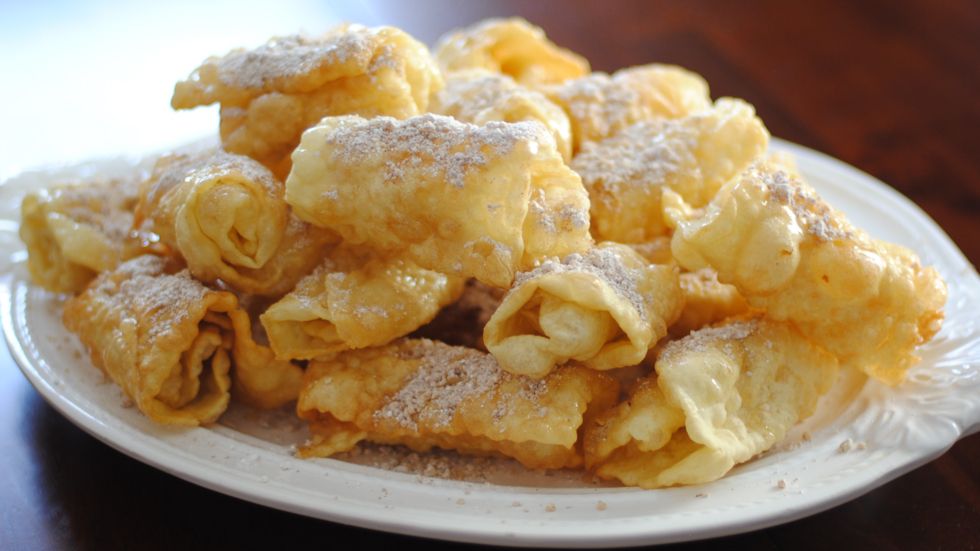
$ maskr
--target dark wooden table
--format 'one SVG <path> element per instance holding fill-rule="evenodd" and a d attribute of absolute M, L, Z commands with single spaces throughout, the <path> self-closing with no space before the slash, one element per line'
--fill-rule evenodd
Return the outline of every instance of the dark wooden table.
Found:
<path fill-rule="evenodd" d="M 886 181 L 917 203 L 942 225 L 975 265 L 980 261 L 980 22 L 980 3 L 968 0 L 913 4 L 883 0 L 854 2 L 609 2 L 428 2 L 374 2 L 381 17 L 429 42 L 446 29 L 489 15 L 520 14 L 545 27 L 554 40 L 587 56 L 598 71 L 655 61 L 683 64 L 707 77 L 714 96 L 733 95 L 752 102 L 774 135 L 826 152 Z M 365 531 L 271 510 L 208 491 L 127 458 L 74 427 L 40 398 L 4 353 L 0 367 L 0 549 L 70 548 L 79 549 L 147 548 L 153 549 L 330 547 L 350 536 L 355 545 L 385 545 L 391 548 L 447 548 L 454 545 Z M 721 549 L 735 544 L 767 549 L 972 549 L 980 547 L 980 434 L 962 440 L 940 458 L 849 503 L 796 522 L 748 534 L 686 545 Z"/>

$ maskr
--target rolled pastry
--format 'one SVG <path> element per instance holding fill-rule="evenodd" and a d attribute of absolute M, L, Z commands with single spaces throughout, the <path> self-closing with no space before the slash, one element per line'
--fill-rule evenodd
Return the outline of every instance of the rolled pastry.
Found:
<path fill-rule="evenodd" d="M 336 249 L 309 275 L 300 281 L 294 290 L 266 310 L 260 317 L 276 356 L 282 359 L 307 359 L 348 349 L 382 345 L 411 332 L 433 319 L 441 308 L 459 298 L 463 285 L 462 279 L 420 268 L 411 261 L 379 258 L 369 250 L 346 247 Z"/>
<path fill-rule="evenodd" d="M 20 228 L 20 235 L 28 250 L 28 268 L 34 283 L 54 292 L 78 293 L 99 273 L 115 268 L 119 263 L 142 253 L 145 247 L 152 248 L 155 236 L 133 232 L 133 210 L 137 201 L 137 182 L 129 180 L 105 180 L 56 187 L 31 193 L 24 198 L 21 206 L 22 222 Z"/>
<path fill-rule="evenodd" d="M 259 163 L 245 156 L 218 151 L 191 156 L 167 157 L 158 162 L 151 177 L 141 187 L 136 223 L 147 222 L 164 243 L 180 254 L 195 277 L 209 284 L 221 280 L 242 292 L 273 295 L 286 291 L 318 262 L 325 246 L 336 239 L 331 235 L 315 235 L 327 232 L 310 228 L 292 217 L 288 205 L 283 201 L 284 185 Z M 301 260 L 295 256 L 309 256 Z"/>
<path fill-rule="evenodd" d="M 290 154 L 299 142 L 301 133 L 327 115 L 357 114 L 367 117 L 382 115 L 404 118 L 426 112 L 429 95 L 442 87 L 442 77 L 426 47 L 399 29 L 388 27 L 367 28 L 357 25 L 342 25 L 317 38 L 296 35 L 276 38 L 253 50 L 236 49 L 221 57 L 210 57 L 184 81 L 177 83 L 171 103 L 175 109 L 185 109 L 217 102 L 221 104 L 221 136 L 224 149 L 257 159 L 281 178 L 285 178 L 291 166 Z"/>
<path fill-rule="evenodd" d="M 66 302 L 64 313 L 65 326 L 77 335 L 90 352 L 92 361 L 114 381 L 145 415 L 160 423 L 183 425 L 195 425 L 213 422 L 227 407 L 229 400 L 232 335 L 226 328 L 228 314 L 237 308 L 237 299 L 232 293 L 211 290 L 192 278 L 187 269 L 174 273 L 163 257 L 141 256 L 122 264 L 113 271 L 101 273 L 84 292 Z"/>
<path fill-rule="evenodd" d="M 699 330 L 664 347 L 655 365 L 656 374 L 636 386 L 628 400 L 598 416 L 584 431 L 586 462 L 600 477 L 617 479 L 628 485 L 648 488 L 708 482 L 720 478 L 733 467 L 770 448 L 784 437 L 788 429 L 814 412 L 818 398 L 832 386 L 838 370 L 837 360 L 787 324 L 755 319 Z"/>
<path fill-rule="evenodd" d="M 591 209 L 591 230 L 596 239 L 642 244 L 670 233 L 663 219 L 661 195 L 664 190 L 670 190 L 680 195 L 690 207 L 699 208 L 708 203 L 720 187 L 765 155 L 770 135 L 750 104 L 737 99 L 721 98 L 710 108 L 677 119 L 661 119 L 639 122 L 604 140 L 585 144 L 570 166 L 580 175 L 590 197 Z"/>
<path fill-rule="evenodd" d="M 594 371 L 575 366 L 562 367 L 541 381 L 513 375 L 501 370 L 492 357 L 484 352 L 424 340 L 401 340 L 384 347 L 345 352 L 332 359 L 310 362 L 297 406 L 299 416 L 309 421 L 314 438 L 299 452 L 306 456 L 327 456 L 351 449 L 361 440 L 390 444 L 403 444 L 421 452 L 437 447 L 478 454 L 499 453 L 516 459 L 529 468 L 561 468 L 581 465 L 582 458 L 578 440 L 579 428 L 596 413 L 612 406 L 618 396 L 618 384 L 612 379 Z"/>
<path fill-rule="evenodd" d="M 385 256 L 404 256 L 424 268 L 459 277 L 473 277 L 493 286 L 508 287 L 518 269 L 532 267 L 537 260 L 586 250 L 591 243 L 588 227 L 588 198 L 578 176 L 565 165 L 550 134 L 537 122 L 510 123 L 490 122 L 483 126 L 459 122 L 448 117 L 429 114 L 400 121 L 385 116 L 367 120 L 357 116 L 329 117 L 305 133 L 295 153 L 293 170 L 286 182 L 286 199 L 298 216 L 312 224 L 338 232 L 347 243 L 366 246 Z"/>
<path fill-rule="evenodd" d="M 574 152 L 579 151 L 585 143 L 605 139 L 638 122 L 666 118 L 680 118 L 708 108 L 711 104 L 707 83 L 701 76 L 679 67 L 659 64 L 648 64 L 619 70 L 612 75 L 598 72 L 543 89 L 546 95 L 565 110 L 571 120 Z"/>
<path fill-rule="evenodd" d="M 455 30 L 441 38 L 435 48 L 435 59 L 446 74 L 468 69 L 482 69 L 507 75 L 524 85 L 533 86 L 553 84 L 588 74 L 590 65 L 585 58 L 566 49 L 558 47 L 547 38 L 543 30 L 521 18 L 487 19 L 467 28 Z"/>
<path fill-rule="evenodd" d="M 559 151 L 566 162 L 571 160 L 571 127 L 567 116 L 563 110 L 549 100 L 541 93 L 517 84 L 513 79 L 503 74 L 477 69 L 449 73 L 445 87 L 433 96 L 429 111 L 434 113 L 449 116 L 461 121 L 481 125 L 491 121 L 517 122 L 526 121 L 537 121 L 544 125 L 552 135 Z"/>
<path fill-rule="evenodd" d="M 876 240 L 850 225 L 842 214 L 832 209 L 803 181 L 779 167 L 764 163 L 754 166 L 724 186 L 703 212 L 672 211 L 677 227 L 672 239 L 672 251 L 680 264 L 690 270 L 710 267 L 717 272 L 719 281 L 734 285 L 750 306 L 764 310 L 770 319 L 791 322 L 806 336 L 836 355 L 843 365 L 857 368 L 892 385 L 901 381 L 915 360 L 914 348 L 930 339 L 940 329 L 947 289 L 936 269 L 922 266 L 916 255 L 904 247 Z"/>
<path fill-rule="evenodd" d="M 554 367 L 572 359 L 594 369 L 605 370 L 633 365 L 643 360 L 650 348 L 667 333 L 667 328 L 678 316 L 682 305 L 676 266 L 650 265 L 628 246 L 614 243 L 603 243 L 584 254 L 570 255 L 561 261 L 549 260 L 531 272 L 519 274 L 515 284 L 484 328 L 484 343 L 506 371 L 538 378 L 546 376 Z"/>

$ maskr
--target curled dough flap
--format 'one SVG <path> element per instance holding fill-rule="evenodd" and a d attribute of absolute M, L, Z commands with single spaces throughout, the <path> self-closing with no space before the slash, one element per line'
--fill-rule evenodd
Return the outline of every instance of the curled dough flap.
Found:
<path fill-rule="evenodd" d="M 605 413 L 586 429 L 586 461 L 601 476 L 648 488 L 706 482 L 720 478 L 734 466 L 766 450 L 782 439 L 789 428 L 814 412 L 818 398 L 828 390 L 836 379 L 838 364 L 833 356 L 810 342 L 789 325 L 755 319 L 700 330 L 665 346 L 655 366 L 657 376 L 638 385 L 628 401 Z"/>
<path fill-rule="evenodd" d="M 307 359 L 348 349 L 382 345 L 407 334 L 432 320 L 442 307 L 456 300 L 462 291 L 463 283 L 461 279 L 420 268 L 412 261 L 379 258 L 368 250 L 341 247 L 334 250 L 314 272 L 300 281 L 295 289 L 265 311 L 260 317 L 277 357 Z"/>
<path fill-rule="evenodd" d="M 155 421 L 168 424 L 195 425 L 214 421 L 227 407 L 229 399 L 232 335 L 213 321 L 226 315 L 237 307 L 237 300 L 232 293 L 211 290 L 194 280 L 186 270 L 174 274 L 170 273 L 165 260 L 155 256 L 142 256 L 121 264 L 116 270 L 102 273 L 84 292 L 68 301 L 65 307 L 64 320 L 67 327 L 76 334 L 90 351 L 92 361 L 120 386 L 142 412 Z"/>
<path fill-rule="evenodd" d="M 672 250 L 679 263 L 690 270 L 709 267 L 717 271 L 719 282 L 733 284 L 751 306 L 766 311 L 768 318 L 792 322 L 806 336 L 838 356 L 843 365 L 851 366 L 890 384 L 899 383 L 915 360 L 914 348 L 930 339 L 940 329 L 946 297 L 946 286 L 935 269 L 922 266 L 915 254 L 903 247 L 875 240 L 850 225 L 842 213 L 832 210 L 802 179 L 774 164 L 759 163 L 725 185 L 703 211 L 686 212 L 676 209 L 677 228 L 672 239 Z"/>
<path fill-rule="evenodd" d="M 302 382 L 303 368 L 287 360 L 277 359 L 271 349 L 256 342 L 253 336 L 254 329 L 251 318 L 245 310 L 237 309 L 228 313 L 234 335 L 234 341 L 232 352 L 234 363 L 233 392 L 236 398 L 255 407 L 266 409 L 274 409 L 297 399 Z"/>
<path fill-rule="evenodd" d="M 308 368 L 297 408 L 300 416 L 310 421 L 314 438 L 301 454 L 327 456 L 352 448 L 361 438 L 381 443 L 400 443 L 421 451 L 436 447 L 454 449 L 467 453 L 500 453 L 514 458 L 530 468 L 560 468 L 580 465 L 582 460 L 578 442 L 578 428 L 597 412 L 612 406 L 618 395 L 618 383 L 605 375 L 576 366 L 565 366 L 540 381 L 503 372 L 491 355 L 476 350 L 446 345 L 435 341 L 405 339 L 386 346 L 340 353 L 334 359 L 313 361 Z"/>
<path fill-rule="evenodd" d="M 33 282 L 51 291 L 75 293 L 80 292 L 100 272 L 113 269 L 121 262 L 143 253 L 144 240 L 150 242 L 154 238 L 133 231 L 133 209 L 137 199 L 137 183 L 129 180 L 105 180 L 56 187 L 28 194 L 22 201 L 20 235 L 28 250 L 28 267 Z"/>
<path fill-rule="evenodd" d="M 484 343 L 506 371 L 537 377 L 545 376 L 554 367 L 572 359 L 594 369 L 603 370 L 626 366 L 640 362 L 654 343 L 666 334 L 668 325 L 676 319 L 682 305 L 676 267 L 649 264 L 628 246 L 605 242 L 583 255 L 572 255 L 561 261 L 547 261 L 533 271 L 520 274 L 516 283 L 487 324 L 484 333 Z"/>

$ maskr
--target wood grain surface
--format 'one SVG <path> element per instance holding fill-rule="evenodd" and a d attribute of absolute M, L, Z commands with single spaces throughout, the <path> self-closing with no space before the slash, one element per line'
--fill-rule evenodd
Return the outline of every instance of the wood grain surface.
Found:
<path fill-rule="evenodd" d="M 817 149 L 851 164 L 888 183 L 917 203 L 948 232 L 975 266 L 980 260 L 980 99 L 980 3 L 972 0 L 909 3 L 880 0 L 825 2 L 633 2 L 608 0 L 600 2 L 373 2 L 379 16 L 429 42 L 448 29 L 490 15 L 522 15 L 545 28 L 553 40 L 588 57 L 597 71 L 656 61 L 675 63 L 701 73 L 711 85 L 713 96 L 739 96 L 754 104 L 773 135 Z M 458 546 L 350 528 L 276 511 L 211 492 L 129 459 L 74 427 L 40 398 L 5 354 L 0 363 L 0 549 L 173 549 L 332 548 L 349 536 L 357 547 L 383 545 L 391 549 L 440 549 Z M 942 457 L 850 502 L 805 519 L 754 533 L 681 545 L 685 548 L 723 549 L 738 544 L 757 549 L 980 549 L 980 434 L 961 440 Z"/>

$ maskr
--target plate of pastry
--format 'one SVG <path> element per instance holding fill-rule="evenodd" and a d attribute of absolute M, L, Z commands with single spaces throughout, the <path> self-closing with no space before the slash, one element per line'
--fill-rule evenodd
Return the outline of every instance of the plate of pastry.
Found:
<path fill-rule="evenodd" d="M 700 539 L 762 528 L 815 513 L 862 494 L 934 458 L 980 426 L 980 277 L 947 235 L 914 204 L 874 178 L 825 155 L 771 137 L 751 105 L 733 97 L 712 100 L 702 77 L 679 67 L 654 63 L 608 74 L 591 72 L 587 60 L 550 42 L 541 30 L 519 19 L 489 20 L 447 35 L 431 50 L 399 29 L 342 25 L 321 36 L 278 37 L 256 48 L 208 58 L 174 89 L 174 108 L 221 104 L 220 143 L 207 140 L 164 155 L 101 161 L 22 174 L 1 186 L 0 314 L 10 352 L 39 394 L 79 427 L 134 458 L 202 486 L 270 507 L 357 526 L 449 540 L 521 546 L 624 546 Z"/>

